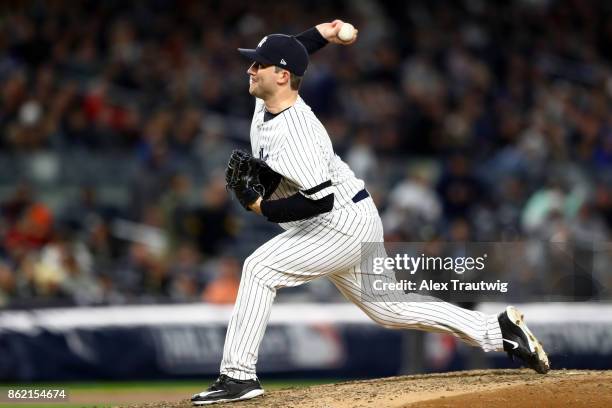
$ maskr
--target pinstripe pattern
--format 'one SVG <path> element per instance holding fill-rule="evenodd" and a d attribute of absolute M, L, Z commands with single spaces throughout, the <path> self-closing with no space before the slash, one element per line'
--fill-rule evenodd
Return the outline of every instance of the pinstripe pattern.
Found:
<path fill-rule="evenodd" d="M 400 329 L 417 329 L 435 332 L 451 333 L 469 344 L 481 347 L 484 351 L 502 350 L 502 336 L 496 316 L 467 310 L 444 302 L 432 301 L 425 297 L 407 299 L 392 293 L 374 297 L 362 288 L 369 282 L 370 275 L 361 269 L 362 259 L 373 256 L 386 257 L 383 245 L 361 245 L 365 242 L 383 243 L 382 223 L 371 197 L 354 204 L 351 198 L 365 186 L 334 152 L 326 131 L 307 105 L 299 98 L 295 105 L 267 122 L 263 122 L 264 106 L 258 99 L 251 129 L 251 140 L 254 156 L 261 152 L 268 165 L 285 177 L 271 199 L 287 197 L 299 191 L 309 197 L 316 199 L 333 192 L 336 198 L 333 211 L 305 220 L 281 225 L 285 231 L 260 247 L 245 261 L 237 300 L 228 327 L 220 373 L 242 380 L 256 378 L 256 366 L 259 346 L 263 337 L 277 289 L 301 285 L 313 279 L 325 276 L 331 280 L 346 298 L 353 302 L 375 321 L 386 327 Z M 323 184 L 331 179 L 331 187 Z"/>
<path fill-rule="evenodd" d="M 284 177 L 271 199 L 285 198 L 299 191 L 307 197 L 316 200 L 324 197 L 331 193 L 334 193 L 334 210 L 352 205 L 352 197 L 365 187 L 363 181 L 357 179 L 352 171 L 334 152 L 330 139 L 325 129 L 308 105 L 299 96 L 296 103 L 269 121 L 264 122 L 265 107 L 262 100 L 256 98 L 256 106 L 250 133 L 253 156 L 263 158 L 271 168 Z M 305 191 L 320 185 L 327 181 L 331 181 L 332 185 L 313 194 L 306 194 Z M 287 229 L 301 225 L 301 221 L 280 224 L 282 228 Z"/>

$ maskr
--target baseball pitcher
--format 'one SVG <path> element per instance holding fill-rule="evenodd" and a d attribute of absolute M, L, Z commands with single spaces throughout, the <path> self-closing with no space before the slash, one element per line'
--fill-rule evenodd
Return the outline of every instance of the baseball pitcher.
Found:
<path fill-rule="evenodd" d="M 368 296 L 362 289 L 360 262 L 366 251 L 379 251 L 375 256 L 385 257 L 384 248 L 380 245 L 361 247 L 364 242 L 383 242 L 383 229 L 377 209 L 362 180 L 358 179 L 344 161 L 334 153 L 333 147 L 325 128 L 299 94 L 300 82 L 307 69 L 310 55 L 329 43 L 348 45 L 356 40 L 357 30 L 347 36 L 346 29 L 339 35 L 344 22 L 336 20 L 329 23 L 323 23 L 298 35 L 271 34 L 261 39 L 255 49 L 237 49 L 252 62 L 248 69 L 249 93 L 255 97 L 255 108 L 250 131 L 251 153 L 235 151 L 230 158 L 226 172 L 227 184 L 245 209 L 261 215 L 281 226 L 285 231 L 257 249 L 244 263 L 238 296 L 227 331 L 219 378 L 206 390 L 193 396 L 192 404 L 200 405 L 254 398 L 264 393 L 256 374 L 258 350 L 265 331 L 276 292 L 279 288 L 296 286 L 324 276 L 331 280 L 344 296 L 359 307 L 376 322 L 386 327 L 398 329 L 415 329 L 451 333 L 467 343 L 481 348 L 485 351 L 507 351 L 541 374 L 549 370 L 548 359 L 541 345 L 526 326 L 520 313 L 511 306 L 499 315 L 487 315 L 442 302 L 424 302 L 368 301 Z"/>

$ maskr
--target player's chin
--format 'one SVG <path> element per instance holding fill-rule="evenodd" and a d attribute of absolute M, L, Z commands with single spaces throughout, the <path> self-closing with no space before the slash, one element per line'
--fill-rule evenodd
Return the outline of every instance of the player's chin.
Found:
<path fill-rule="evenodd" d="M 249 86 L 249 93 L 253 96 L 258 97 L 259 95 L 258 89 L 256 85 L 257 84 L 251 83 Z"/>

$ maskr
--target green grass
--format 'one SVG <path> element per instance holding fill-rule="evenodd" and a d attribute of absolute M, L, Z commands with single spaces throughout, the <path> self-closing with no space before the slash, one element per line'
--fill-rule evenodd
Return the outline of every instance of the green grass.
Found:
<path fill-rule="evenodd" d="M 126 381 L 72 382 L 59 383 L 55 382 L 23 383 L 0 383 L 0 389 L 2 393 L 0 400 L 5 400 L 7 389 L 64 389 L 68 392 L 69 401 L 65 403 L 44 403 L 0 402 L 0 407 L 31 408 L 74 408 L 79 407 L 94 408 L 106 408 L 114 405 L 107 403 L 94 404 L 70 403 L 70 398 L 77 395 L 82 396 L 91 393 L 126 394 L 130 392 L 144 392 L 149 391 L 175 393 L 185 393 L 185 398 L 189 397 L 191 393 L 206 388 L 214 379 L 208 378 L 201 380 L 144 381 Z M 335 382 L 339 380 L 329 379 L 314 380 L 263 380 L 262 382 L 266 390 L 275 390 L 290 387 L 302 387 Z"/>

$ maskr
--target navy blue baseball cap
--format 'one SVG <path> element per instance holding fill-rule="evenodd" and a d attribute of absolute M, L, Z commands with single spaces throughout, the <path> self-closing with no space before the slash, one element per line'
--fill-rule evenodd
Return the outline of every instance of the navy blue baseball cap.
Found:
<path fill-rule="evenodd" d="M 294 36 L 282 34 L 272 34 L 263 38 L 255 49 L 251 49 L 237 48 L 240 53 L 251 60 L 262 64 L 278 66 L 289 71 L 298 76 L 303 76 L 307 68 L 309 60 L 307 51 L 303 44 Z"/>

